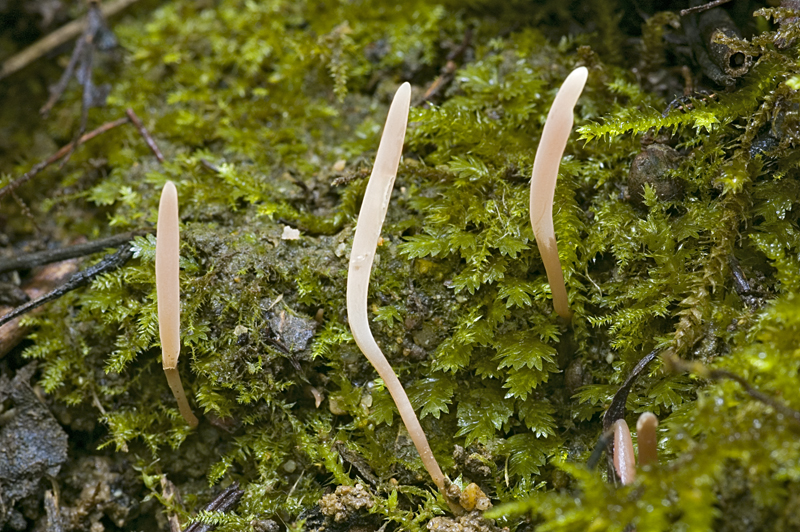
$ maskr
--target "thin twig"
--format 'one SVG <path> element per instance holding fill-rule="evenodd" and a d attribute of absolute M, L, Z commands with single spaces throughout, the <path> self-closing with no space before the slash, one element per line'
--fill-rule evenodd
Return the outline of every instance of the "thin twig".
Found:
<path fill-rule="evenodd" d="M 67 65 L 58 82 L 50 88 L 51 95 L 39 111 L 42 116 L 47 116 L 50 111 L 66 88 L 82 55 L 83 50 L 89 43 L 85 38 L 81 38 L 77 42 L 74 50 Z"/>
<path fill-rule="evenodd" d="M 692 13 L 697 13 L 709 10 L 716 7 L 723 5 L 731 1 L 732 0 L 715 0 L 706 4 L 685 9 L 680 11 L 680 16 L 685 16 Z"/>
<path fill-rule="evenodd" d="M 88 284 L 98 275 L 112 271 L 120 267 L 132 257 L 133 253 L 129 245 L 125 244 L 114 254 L 108 255 L 96 264 L 76 273 L 62 285 L 43 296 L 18 307 L 0 318 L 0 326 L 46 303 L 59 298 L 68 292 Z"/>
<path fill-rule="evenodd" d="M 56 48 L 82 34 L 86 28 L 88 16 L 84 16 L 79 19 L 72 21 L 39 40 L 4 62 L 0 68 L 0 79 L 11 75 Z M 110 2 L 104 2 L 101 8 L 103 16 L 107 18 L 112 16 L 129 6 L 137 2 L 139 0 L 117 0 Z"/>
<path fill-rule="evenodd" d="M 41 229 L 36 222 L 36 220 L 27 204 L 14 192 L 11 192 L 11 196 L 16 202 L 20 208 L 22 212 L 30 221 L 33 225 L 37 233 L 41 233 Z"/>
<path fill-rule="evenodd" d="M 145 234 L 150 231 L 138 230 L 84 243 L 52 250 L 47 250 L 24 255 L 5 260 L 0 260 L 0 273 L 16 270 L 25 269 L 73 258 L 81 257 L 102 251 L 109 248 L 117 248 L 137 236 Z"/>
<path fill-rule="evenodd" d="M 44 161 L 37 164 L 20 177 L 0 189 L 0 198 L 9 193 L 28 181 L 50 165 L 62 158 L 71 151 L 75 142 L 71 142 L 60 149 L 54 154 Z M 124 117 L 102 125 L 96 129 L 82 136 L 79 140 L 81 144 L 86 142 L 101 134 L 102 134 L 129 121 L 128 117 Z"/>
<path fill-rule="evenodd" d="M 231 486 L 224 490 L 201 510 L 208 512 L 227 512 L 235 508 L 244 493 L 239 487 L 238 482 L 234 482 Z M 199 522 L 194 522 L 187 527 L 183 532 L 209 532 L 217 527 L 215 525 L 210 525 Z"/>
<path fill-rule="evenodd" d="M 685 361 L 676 356 L 672 356 L 664 357 L 665 367 L 668 371 L 679 372 L 688 372 L 704 379 L 718 380 L 723 379 L 733 380 L 743 387 L 746 393 L 758 401 L 766 405 L 771 407 L 796 423 L 800 424 L 800 412 L 794 409 L 757 389 L 741 376 L 726 370 L 718 369 L 712 369 L 698 362 L 691 362 Z"/>
<path fill-rule="evenodd" d="M 421 102 L 427 102 L 431 100 L 447 85 L 453 80 L 455 72 L 458 67 L 457 60 L 462 57 L 472 41 L 472 32 L 471 28 L 466 31 L 463 39 L 459 46 L 450 52 L 447 57 L 445 66 L 440 70 L 440 74 L 428 88 L 422 97 Z"/>
<path fill-rule="evenodd" d="M 604 452 L 613 440 L 613 430 L 607 430 L 602 433 L 597 442 L 587 462 L 587 467 L 589 470 L 593 470 L 599 462 Z"/>
<path fill-rule="evenodd" d="M 138 130 L 144 139 L 146 143 L 160 163 L 164 163 L 165 159 L 162 153 L 153 139 L 139 118 L 131 108 L 126 109 L 126 114 L 130 120 Z"/>
<path fill-rule="evenodd" d="M 213 172 L 218 174 L 221 173 L 221 169 L 216 165 L 212 163 L 204 158 L 200 158 L 199 160 L 202 165 L 207 169 Z"/>

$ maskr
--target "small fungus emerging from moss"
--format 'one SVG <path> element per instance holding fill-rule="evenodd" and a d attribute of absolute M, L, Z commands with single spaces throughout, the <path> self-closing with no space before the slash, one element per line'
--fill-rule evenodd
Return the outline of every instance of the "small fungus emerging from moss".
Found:
<path fill-rule="evenodd" d="M 181 414 L 189 425 L 194 429 L 198 424 L 198 420 L 193 413 L 188 403 L 177 368 L 180 349 L 180 296 L 179 273 L 179 248 L 180 244 L 177 189 L 169 180 L 163 188 L 159 206 L 155 263 L 156 283 L 159 329 L 162 348 L 162 356 L 163 368 L 169 385 L 176 399 Z"/>
<path fill-rule="evenodd" d="M 573 125 L 573 109 L 582 91 L 588 76 L 588 70 L 583 66 L 571 72 L 562 85 L 556 96 L 548 115 L 537 150 L 532 173 L 530 203 L 530 218 L 537 244 L 544 263 L 553 298 L 553 304 L 556 311 L 561 317 L 570 320 L 572 316 L 570 309 L 554 231 L 553 218 L 553 200 L 560 162 Z"/>
<path fill-rule="evenodd" d="M 635 458 L 630 431 L 627 424 L 624 419 L 620 419 L 615 422 L 613 429 L 614 431 L 614 454 L 613 459 L 614 467 L 624 486 L 633 483 L 635 479 L 636 471 Z"/>
<path fill-rule="evenodd" d="M 433 454 L 424 432 L 403 387 L 391 366 L 375 341 L 369 326 L 367 311 L 367 299 L 370 274 L 383 222 L 385 218 L 402 152 L 409 111 L 411 89 L 409 83 L 403 83 L 397 91 L 391 104 L 371 175 L 368 182 L 358 219 L 350 258 L 347 285 L 347 303 L 348 321 L 357 345 L 382 378 L 396 405 L 403 421 L 427 471 L 454 511 L 458 511 L 458 506 L 451 503 L 445 492 L 448 483 Z"/>
<path fill-rule="evenodd" d="M 658 419 L 652 412 L 646 412 L 641 414 L 637 422 L 638 458 L 640 466 L 644 466 L 654 464 L 658 462 L 657 447 L 657 435 Z"/>
<path fill-rule="evenodd" d="M 627 425 L 624 419 L 618 419 L 613 426 L 614 449 L 613 456 L 614 468 L 624 486 L 634 482 L 636 474 L 636 466 L 631 435 Z M 638 457 L 640 467 L 657 463 L 657 436 L 656 431 L 658 424 L 657 416 L 649 412 L 642 413 L 637 421 Z"/>

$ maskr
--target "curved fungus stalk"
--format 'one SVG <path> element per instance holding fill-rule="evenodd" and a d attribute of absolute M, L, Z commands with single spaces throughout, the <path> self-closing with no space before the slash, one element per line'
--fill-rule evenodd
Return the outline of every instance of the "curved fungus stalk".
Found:
<path fill-rule="evenodd" d="M 410 105 L 410 85 L 406 82 L 399 87 L 391 104 L 371 175 L 368 182 L 358 219 L 351 252 L 347 282 L 347 306 L 348 320 L 354 339 L 361 350 L 383 380 L 396 405 L 402 420 L 427 470 L 454 513 L 463 513 L 462 509 L 450 500 L 446 492 L 449 484 L 433 454 L 424 432 L 402 385 L 371 333 L 368 320 L 367 301 L 370 274 L 383 222 L 385 218 L 402 152 Z"/>
<path fill-rule="evenodd" d="M 179 273 L 179 244 L 180 246 L 177 190 L 172 182 L 168 181 L 163 188 L 159 206 L 155 260 L 155 268 L 159 331 L 162 348 L 162 362 L 167 381 L 177 402 L 181 414 L 190 427 L 195 428 L 198 424 L 198 420 L 189 406 L 177 368 L 180 349 L 180 296 Z"/>
<path fill-rule="evenodd" d="M 570 320 L 572 316 L 569 304 L 555 236 L 553 221 L 553 204 L 556 182 L 561 159 L 573 126 L 573 109 L 582 91 L 588 76 L 587 67 L 580 67 L 571 72 L 562 85 L 556 96 L 548 115 L 534 161 L 531 184 L 530 205 L 530 218 L 537 245 L 543 260 L 552 293 L 555 311 L 566 320 Z"/>

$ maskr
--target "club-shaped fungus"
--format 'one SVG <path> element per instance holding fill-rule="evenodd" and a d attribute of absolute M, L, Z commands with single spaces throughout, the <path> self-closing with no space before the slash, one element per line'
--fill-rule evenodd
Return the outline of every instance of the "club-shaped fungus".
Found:
<path fill-rule="evenodd" d="M 402 152 L 409 111 L 411 89 L 409 83 L 403 83 L 397 91 L 391 104 L 371 175 L 368 182 L 358 219 L 351 252 L 347 282 L 347 306 L 348 320 L 355 342 L 383 380 L 396 405 L 402 420 L 428 472 L 454 512 L 458 512 L 460 508 L 450 501 L 446 493 L 448 483 L 433 454 L 424 432 L 402 385 L 371 333 L 367 312 L 367 300 L 370 274 L 383 222 L 385 218 Z"/>
<path fill-rule="evenodd" d="M 631 436 L 628 426 L 624 419 L 620 419 L 615 422 L 613 429 L 614 433 L 614 452 L 613 459 L 614 467 L 624 486 L 634 482 L 636 473 L 635 455 L 634 454 Z"/>
<path fill-rule="evenodd" d="M 623 485 L 631 484 L 635 480 L 636 472 L 636 466 L 631 435 L 627 425 L 624 419 L 618 419 L 613 426 L 613 433 L 614 445 L 613 460 L 614 468 Z M 637 422 L 638 459 L 640 467 L 657 463 L 657 432 L 658 420 L 654 413 L 646 412 L 641 414 Z"/>
<path fill-rule="evenodd" d="M 553 222 L 553 200 L 560 162 L 573 125 L 573 109 L 582 91 L 589 73 L 585 67 L 580 67 L 571 72 L 562 85 L 556 96 L 548 115 L 534 161 L 531 184 L 530 205 L 530 216 L 534 234 L 546 271 L 552 293 L 554 308 L 559 315 L 568 320 L 573 316 L 570 310 L 562 269 L 559 258 Z"/>
<path fill-rule="evenodd" d="M 163 188 L 159 206 L 155 263 L 156 284 L 159 330 L 162 348 L 162 362 L 167 381 L 177 402 L 181 415 L 193 429 L 198 425 L 198 420 L 193 413 L 188 403 L 177 367 L 180 350 L 180 296 L 179 273 L 179 248 L 180 244 L 177 189 L 174 184 L 168 181 Z"/>
<path fill-rule="evenodd" d="M 657 435 L 658 419 L 652 412 L 646 412 L 641 414 L 637 421 L 638 460 L 640 466 L 644 466 L 657 463 L 658 459 L 657 450 Z"/>

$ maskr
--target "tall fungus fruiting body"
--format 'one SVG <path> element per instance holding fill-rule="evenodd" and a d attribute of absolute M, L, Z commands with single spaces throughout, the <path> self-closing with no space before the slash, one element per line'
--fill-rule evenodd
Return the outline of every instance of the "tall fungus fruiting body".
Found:
<path fill-rule="evenodd" d="M 530 218 L 537 245 L 545 267 L 553 298 L 554 309 L 563 319 L 571 320 L 572 314 L 569 305 L 563 273 L 559 258 L 553 223 L 553 205 L 555 188 L 561 159 L 573 126 L 573 109 L 585 85 L 589 71 L 583 66 L 571 72 L 562 85 L 550 109 L 535 156 L 531 182 L 530 205 Z"/>
<path fill-rule="evenodd" d="M 168 383 L 177 402 L 181 415 L 192 428 L 198 426 L 198 420 L 193 413 L 188 403 L 177 368 L 180 349 L 180 295 L 179 272 L 179 249 L 180 243 L 177 189 L 174 184 L 168 181 L 163 188 L 159 208 L 155 264 L 159 332 L 162 348 L 162 364 Z"/>
<path fill-rule="evenodd" d="M 383 223 L 388 207 L 402 152 L 410 104 L 410 85 L 404 82 L 398 90 L 391 104 L 371 175 L 368 182 L 358 219 L 350 257 L 347 284 L 347 306 L 348 320 L 354 339 L 362 352 L 370 362 L 383 380 L 397 407 L 403 422 L 422 459 L 423 463 L 436 485 L 445 496 L 446 480 L 433 454 L 423 430 L 403 387 L 371 333 L 368 320 L 367 301 L 370 275 Z M 459 506 L 448 499 L 448 504 L 455 513 L 464 512 Z"/>

